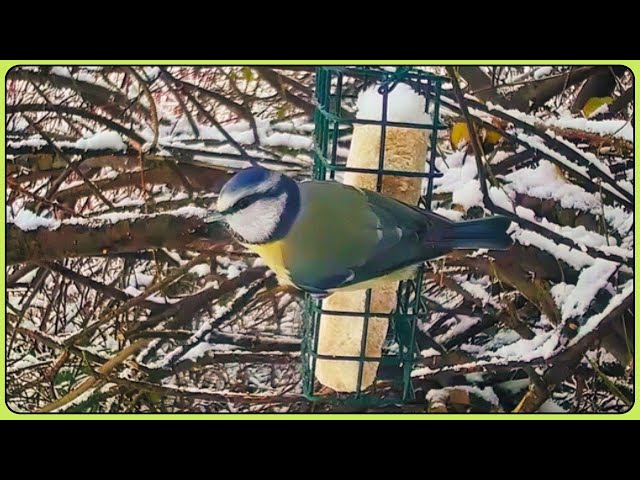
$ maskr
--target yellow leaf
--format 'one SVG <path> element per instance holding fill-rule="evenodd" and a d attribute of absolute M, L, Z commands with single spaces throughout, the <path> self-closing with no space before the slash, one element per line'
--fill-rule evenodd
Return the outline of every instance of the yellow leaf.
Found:
<path fill-rule="evenodd" d="M 469 133 L 468 128 L 466 122 L 455 122 L 451 129 L 450 138 L 451 145 L 454 149 L 458 149 L 469 142 Z"/>
<path fill-rule="evenodd" d="M 498 143 L 502 139 L 502 135 L 500 133 L 493 131 L 487 131 L 486 134 L 485 138 L 485 142 L 493 145 Z"/>
<path fill-rule="evenodd" d="M 276 112 L 276 116 L 277 120 L 284 120 L 286 117 L 288 113 L 288 109 L 286 105 L 282 105 L 284 106 L 279 107 L 277 111 Z"/>
<path fill-rule="evenodd" d="M 612 104 L 613 98 L 609 96 L 606 97 L 593 97 L 588 100 L 584 106 L 582 110 L 583 115 L 587 118 L 591 118 L 597 110 L 604 105 Z"/>
<path fill-rule="evenodd" d="M 245 80 L 248 82 L 252 81 L 254 78 L 253 72 L 251 68 L 249 67 L 242 67 L 242 72 Z"/>
<path fill-rule="evenodd" d="M 453 148 L 458 149 L 469 143 L 469 131 L 466 122 L 462 121 L 458 121 L 452 126 L 450 136 L 450 141 Z M 498 132 L 488 131 L 481 127 L 479 132 L 480 138 L 485 145 L 495 145 L 503 138 Z"/>
<path fill-rule="evenodd" d="M 555 169 L 555 174 L 557 179 L 562 181 L 566 181 L 566 179 L 563 171 L 558 165 L 554 164 Z"/>

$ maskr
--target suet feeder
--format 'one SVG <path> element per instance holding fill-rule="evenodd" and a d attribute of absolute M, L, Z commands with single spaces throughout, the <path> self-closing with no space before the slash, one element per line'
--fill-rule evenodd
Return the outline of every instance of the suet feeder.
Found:
<path fill-rule="evenodd" d="M 447 128 L 439 122 L 440 92 L 445 78 L 412 68 L 400 67 L 388 70 L 376 67 L 319 67 L 316 72 L 315 139 L 313 177 L 317 180 L 335 180 L 378 191 L 426 209 L 431 208 L 434 177 L 440 176 L 435 167 L 438 130 Z M 386 291 L 376 288 L 360 292 L 347 292 L 340 298 L 316 299 L 308 295 L 305 300 L 302 347 L 303 393 L 309 400 L 360 407 L 372 407 L 407 403 L 417 399 L 410 375 L 420 354 L 416 336 L 419 319 L 426 319 L 430 313 L 422 294 L 422 267 L 413 278 L 392 285 Z M 426 122 L 398 121 L 390 114 L 390 98 L 398 87 L 411 89 L 424 107 Z M 365 88 L 376 88 L 382 105 L 377 119 L 363 118 L 354 112 L 357 96 Z M 398 145 L 398 135 L 403 135 L 410 145 Z M 344 155 L 348 146 L 350 155 Z"/>

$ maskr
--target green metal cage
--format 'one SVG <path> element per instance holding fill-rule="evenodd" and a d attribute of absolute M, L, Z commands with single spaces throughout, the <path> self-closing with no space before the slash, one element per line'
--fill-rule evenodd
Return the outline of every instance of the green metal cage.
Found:
<path fill-rule="evenodd" d="M 438 130 L 447 128 L 439 122 L 440 95 L 442 84 L 446 79 L 417 69 L 402 66 L 392 70 L 375 67 L 319 67 L 316 71 L 316 89 L 315 136 L 313 177 L 317 180 L 339 179 L 340 173 L 349 171 L 377 175 L 377 191 L 381 191 L 383 176 L 421 177 L 427 182 L 419 202 L 421 208 L 430 209 L 433 189 L 433 179 L 441 175 L 435 167 Z M 421 267 L 414 278 L 400 283 L 397 292 L 397 306 L 391 314 L 371 313 L 371 290 L 366 291 L 364 312 L 331 311 L 323 309 L 323 302 L 308 295 L 304 304 L 302 350 L 303 395 L 310 400 L 359 407 L 376 407 L 408 403 L 416 400 L 416 393 L 411 378 L 411 373 L 420 352 L 416 336 L 419 320 L 427 317 L 430 313 L 426 300 L 421 296 L 423 271 Z M 428 156 L 424 161 L 429 166 L 420 172 L 385 170 L 385 133 L 388 126 L 430 130 Z M 323 314 L 341 317 L 358 317 L 363 319 L 362 338 L 359 355 L 350 356 L 323 355 L 318 353 L 320 324 Z M 381 133 L 378 169 L 349 168 L 346 164 L 346 158 L 338 155 L 340 145 L 345 143 L 354 126 L 360 124 L 379 125 Z M 400 83 L 405 83 L 426 99 L 426 110 L 433 120 L 431 125 L 393 122 L 387 120 L 388 95 Z M 316 379 L 316 367 L 319 359 L 326 361 L 352 361 L 358 364 L 358 376 L 355 393 L 324 393 L 322 386 Z M 372 84 L 377 85 L 382 98 L 382 113 L 380 121 L 357 119 L 353 107 L 359 90 Z M 370 317 L 389 319 L 388 334 L 380 357 L 365 356 Z M 378 373 L 372 386 L 364 389 L 362 384 L 363 370 L 367 362 L 378 362 Z"/>

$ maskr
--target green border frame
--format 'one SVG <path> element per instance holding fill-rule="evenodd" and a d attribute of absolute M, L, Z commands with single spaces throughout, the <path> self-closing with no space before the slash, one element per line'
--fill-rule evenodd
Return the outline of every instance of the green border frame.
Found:
<path fill-rule="evenodd" d="M 634 405 L 628 412 L 621 414 L 514 414 L 510 413 L 498 414 L 418 414 L 410 413 L 378 414 L 374 413 L 358 414 L 280 414 L 276 413 L 260 414 L 191 414 L 187 413 L 173 414 L 62 414 L 14 413 L 6 407 L 4 382 L 5 368 L 5 323 L 3 318 L 0 327 L 0 343 L 2 350 L 0 357 L 0 375 L 2 379 L 0 390 L 0 419 L 53 419 L 217 419 L 235 420 L 242 419 L 361 419 L 427 420 L 492 419 L 496 420 L 521 419 L 640 419 L 640 408 L 634 398 Z M 634 82 L 640 71 L 640 60 L 472 60 L 456 60 L 440 61 L 418 60 L 230 60 L 219 61 L 209 60 L 72 60 L 0 60 L 0 74 L 2 78 L 2 98 L 6 99 L 6 74 L 13 67 L 23 65 L 192 65 L 280 65 L 430 65 L 438 66 L 449 65 L 624 65 L 634 73 Z M 0 260 L 2 267 L 6 269 L 5 260 L 6 210 L 3 206 L 0 215 L 2 219 L 2 228 Z M 5 144 L 4 140 L 5 126 L 3 121 L 0 127 L 3 139 L 0 148 L 4 160 Z M 637 396 L 639 374 L 635 374 L 633 393 Z M 5 111 L 5 99 L 0 103 L 0 117 L 4 118 Z M 5 290 L 5 274 L 0 276 L 0 289 Z M 640 338 L 640 329 L 635 328 L 635 346 Z M 634 142 L 634 159 L 638 156 L 638 142 Z M 6 175 L 6 162 L 2 160 L 2 176 Z M 634 99 L 637 105 L 640 96 L 636 87 Z M 636 236 L 640 230 L 636 222 L 634 232 Z M 634 297 L 634 307 L 638 307 L 639 299 Z M 3 203 L 6 185 L 2 184 Z M 634 361 L 637 366 L 638 354 L 636 349 Z M 638 267 L 638 259 L 634 258 L 634 268 Z M 2 313 L 6 309 L 2 300 Z M 634 181 L 634 194 L 636 189 Z"/>

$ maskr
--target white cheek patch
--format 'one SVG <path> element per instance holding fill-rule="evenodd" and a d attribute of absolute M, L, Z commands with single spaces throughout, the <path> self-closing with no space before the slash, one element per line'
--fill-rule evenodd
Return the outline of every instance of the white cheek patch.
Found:
<path fill-rule="evenodd" d="M 280 197 L 259 200 L 255 202 L 248 207 L 240 211 L 225 217 L 229 227 L 237 233 L 249 243 L 260 243 L 268 241 L 276 229 L 280 221 L 286 201 L 287 196 L 284 192 Z"/>

